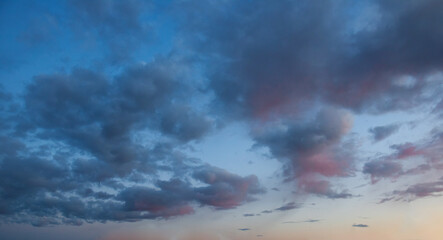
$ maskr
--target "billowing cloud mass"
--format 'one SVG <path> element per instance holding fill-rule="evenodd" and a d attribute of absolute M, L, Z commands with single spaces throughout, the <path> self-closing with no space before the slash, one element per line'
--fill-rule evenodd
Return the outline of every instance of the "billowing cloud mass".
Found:
<path fill-rule="evenodd" d="M 2 116 L 13 118 L 16 124 L 2 126 L 2 140 L 0 170 L 0 213 L 6 222 L 26 222 L 38 226 L 53 224 L 79 224 L 83 222 L 130 221 L 145 219 L 167 218 L 192 213 L 197 206 L 210 206 L 216 209 L 233 208 L 255 199 L 251 196 L 265 192 L 255 175 L 243 177 L 187 157 L 175 149 L 191 141 L 196 141 L 211 130 L 211 119 L 191 109 L 181 97 L 183 92 L 192 91 L 179 81 L 187 76 L 181 73 L 181 63 L 159 58 L 150 64 L 130 66 L 111 80 L 101 74 L 87 69 L 75 69 L 69 74 L 38 75 L 27 87 L 22 105 L 17 112 L 11 112 L 5 107 Z M 164 172 L 173 175 L 170 180 L 158 180 Z M 2 93 L 6 105 L 12 100 L 10 96 Z M 145 133 L 145 137 L 136 135 L 141 131 Z M 150 135 L 156 136 L 156 141 L 150 140 Z M 201 183 L 197 188 L 191 181 Z M 37 144 L 30 143 L 37 140 Z M 149 140 L 152 144 L 146 145 Z"/>
<path fill-rule="evenodd" d="M 324 109 L 318 113 L 315 119 L 304 124 L 293 123 L 289 121 L 276 125 L 272 125 L 268 128 L 259 132 L 255 138 L 258 145 L 268 147 L 272 155 L 277 158 L 282 160 L 286 166 L 285 174 L 289 179 L 294 178 L 298 180 L 298 184 L 302 191 L 332 198 L 344 198 L 352 195 L 344 193 L 336 193 L 332 190 L 328 181 L 324 180 L 318 180 L 319 177 L 349 176 L 353 172 L 352 160 L 352 156 L 340 147 L 340 139 L 348 132 L 352 125 L 352 118 L 348 112 L 342 110 L 330 109 Z"/>
<path fill-rule="evenodd" d="M 368 5 L 350 17 L 345 13 L 351 9 L 356 12 L 356 6 L 350 1 L 327 1 L 320 4 L 309 1 L 287 1 L 271 2 L 263 1 L 245 2 L 229 1 L 200 4 L 190 1 L 185 3 L 180 9 L 185 9 L 184 34 L 199 54 L 218 56 L 209 60 L 211 65 L 208 72 L 211 80 L 211 88 L 219 99 L 218 105 L 232 113 L 254 117 L 260 117 L 290 109 L 303 109 L 312 101 L 318 99 L 340 105 L 358 112 L 383 112 L 414 107 L 427 97 L 421 95 L 428 83 L 423 77 L 441 69 L 442 55 L 437 53 L 442 47 L 439 43 L 442 38 L 441 30 L 436 28 L 437 21 L 443 19 L 439 13 L 443 6 L 439 0 L 426 0 L 421 2 L 411 1 L 404 3 L 397 1 L 370 1 L 363 3 Z"/>
<path fill-rule="evenodd" d="M 280 165 L 276 178 L 282 185 L 291 182 L 290 196 L 318 196 L 326 200 L 351 198 L 356 195 L 336 180 L 363 175 L 374 184 L 384 179 L 395 180 L 443 169 L 443 134 L 436 126 L 423 141 L 417 139 L 393 143 L 387 152 L 360 159 L 353 126 L 355 118 L 369 115 L 395 117 L 399 112 L 418 116 L 440 123 L 443 106 L 443 0 L 404 1 L 396 0 L 335 1 L 286 0 L 272 1 L 196 1 L 83 0 L 30 7 L 17 15 L 31 17 L 21 19 L 12 31 L 3 23 L 0 50 L 0 75 L 5 78 L 0 87 L 0 222 L 31 224 L 37 226 L 60 224 L 80 225 L 85 222 L 136 221 L 147 219 L 167 219 L 193 213 L 203 206 L 218 210 L 232 209 L 257 199 L 267 191 L 255 170 L 233 172 L 223 169 L 224 161 L 201 153 L 202 159 L 191 156 L 197 145 L 224 127 L 240 124 L 253 151 L 258 149 Z M 422 183 L 418 182 L 403 189 L 389 192 L 385 200 L 409 200 L 441 194 L 443 185 L 441 179 Z M 365 122 L 364 133 L 372 138 L 374 146 L 406 127 L 401 118 L 394 124 Z M 286 204 L 266 210 L 262 214 L 246 213 L 244 217 L 302 208 L 294 199 L 285 199 Z M 287 186 L 278 187 L 269 192 L 284 195 Z M 233 170 L 244 159 L 229 159 Z M 219 152 L 231 151 L 224 144 L 218 144 Z M 236 144 L 237 139 L 228 139 L 226 144 Z M 5 9 L 18 7 L 5 2 Z M 369 227 L 363 223 L 352 227 Z M 5 19 L 16 19 L 6 14 Z"/>
<path fill-rule="evenodd" d="M 229 1 L 198 4 L 192 1 L 183 3 L 179 8 L 188 10 L 179 14 L 183 20 L 182 35 L 191 48 L 200 56 L 215 56 L 211 58 L 202 57 L 209 80 L 208 89 L 215 94 L 216 100 L 212 103 L 221 115 L 236 119 L 244 119 L 261 124 L 278 119 L 279 123 L 258 134 L 252 133 L 257 145 L 268 147 L 272 155 L 284 163 L 286 177 L 297 179 L 300 190 L 332 198 L 351 197 L 346 191 L 338 192 L 330 187 L 328 178 L 352 174 L 353 157 L 349 152 L 343 153 L 339 144 L 350 128 L 349 114 L 332 110 L 321 112 L 311 125 L 300 122 L 300 115 L 312 109 L 320 102 L 345 108 L 354 113 L 365 113 L 380 114 L 397 110 L 408 110 L 427 103 L 435 104 L 435 99 L 441 99 L 439 81 L 435 80 L 441 68 L 442 56 L 436 53 L 442 46 L 438 43 L 443 37 L 440 30 L 435 29 L 436 20 L 443 18 L 439 12 L 443 7 L 441 1 L 427 0 L 418 2 L 382 1 L 367 1 L 358 7 L 349 1 L 328 1 L 318 4 L 311 1 L 245 2 Z M 380 177 L 395 176 L 402 173 L 400 163 L 384 160 L 381 164 L 369 163 L 364 168 L 365 173 L 372 174 L 373 182 Z M 374 141 L 381 141 L 398 130 L 397 125 L 373 127 Z M 298 116 L 295 121 L 282 120 L 294 115 Z M 348 10 L 356 13 L 347 16 Z"/>

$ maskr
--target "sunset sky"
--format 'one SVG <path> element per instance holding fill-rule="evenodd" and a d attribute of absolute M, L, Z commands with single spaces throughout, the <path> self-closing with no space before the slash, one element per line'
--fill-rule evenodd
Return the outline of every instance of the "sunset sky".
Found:
<path fill-rule="evenodd" d="M 135 240 L 443 240 L 443 72 L 443 0 L 153 0 L 149 1 L 127 0 L 1 0 L 0 9 L 0 239 Z"/>

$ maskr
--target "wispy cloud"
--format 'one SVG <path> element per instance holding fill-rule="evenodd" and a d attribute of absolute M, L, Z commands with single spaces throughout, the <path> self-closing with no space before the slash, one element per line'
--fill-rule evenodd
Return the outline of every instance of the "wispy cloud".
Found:
<path fill-rule="evenodd" d="M 369 225 L 363 224 L 353 224 L 352 227 L 365 228 L 369 227 Z"/>

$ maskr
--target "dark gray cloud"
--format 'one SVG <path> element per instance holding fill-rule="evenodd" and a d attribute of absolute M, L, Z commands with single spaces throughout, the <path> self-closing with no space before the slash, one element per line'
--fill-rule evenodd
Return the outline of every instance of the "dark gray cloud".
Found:
<path fill-rule="evenodd" d="M 397 162 L 389 161 L 379 161 L 375 160 L 365 164 L 363 169 L 363 173 L 368 174 L 370 175 L 373 183 L 377 182 L 380 178 L 386 178 L 397 177 L 402 174 L 403 170 L 402 169 L 402 164 Z"/>
<path fill-rule="evenodd" d="M 100 221 L 129 221 L 172 217 L 192 213 L 196 206 L 208 206 L 218 209 L 233 208 L 251 200 L 264 191 L 255 176 L 240 176 L 187 157 L 176 149 L 203 138 L 213 127 L 212 117 L 223 123 L 233 119 L 251 123 L 251 135 L 257 146 L 267 147 L 272 155 L 284 164 L 284 178 L 296 180 L 299 191 L 333 199 L 351 197 L 350 192 L 334 190 L 331 177 L 349 177 L 354 173 L 352 148 L 343 141 L 351 126 L 350 113 L 340 109 L 344 108 L 352 112 L 381 113 L 394 110 L 407 110 L 431 101 L 441 102 L 440 81 L 429 81 L 429 75 L 442 70 L 443 32 L 439 24 L 443 19 L 443 3 L 438 0 L 408 1 L 367 1 L 361 5 L 348 1 L 325 1 L 320 4 L 312 1 L 229 1 L 182 1 L 173 3 L 180 12 L 173 12 L 180 45 L 167 57 L 158 57 L 148 64 L 123 66 L 104 72 L 79 67 L 67 73 L 36 75 L 17 99 L 0 88 L 0 214 L 5 221 L 24 222 L 39 226 Z M 69 13 L 64 23 L 55 15 L 50 15 L 20 37 L 23 41 L 33 44 L 50 40 L 59 29 L 69 26 L 69 32 L 105 52 L 107 64 L 128 63 L 134 53 L 152 39 L 154 33 L 148 10 L 157 4 L 140 1 L 95 1 L 71 1 L 65 6 Z M 417 174 L 441 167 L 442 137 L 436 134 L 430 142 L 392 146 L 394 154 L 366 163 L 363 171 L 375 180 L 409 174 Z M 196 67 L 208 82 L 201 92 L 214 97 L 211 117 L 191 104 L 196 89 L 192 89 L 187 67 Z M 399 196 L 432 196 L 440 193 L 440 182 L 433 182 L 394 192 Z M 371 129 L 375 140 L 382 140 L 397 130 L 391 125 Z M 406 170 L 398 160 L 412 157 L 425 157 L 424 163 Z M 319 105 L 330 105 L 311 119 L 300 122 Z M 283 211 L 300 207 L 293 202 L 274 210 Z M 168 181 L 158 181 L 161 171 L 174 176 Z M 186 55 L 186 60 L 173 58 Z M 115 70 L 121 72 L 110 77 Z M 362 20 L 361 14 L 369 17 Z"/>
<path fill-rule="evenodd" d="M 205 117 L 194 112 L 189 107 L 181 106 L 174 106 L 165 113 L 161 120 L 160 127 L 163 133 L 176 137 L 180 140 L 186 142 L 194 139 L 198 139 L 210 130 L 211 126 L 210 122 Z"/>
<path fill-rule="evenodd" d="M 33 82 L 28 86 L 25 101 L 29 124 L 35 128 L 45 130 L 41 135 L 46 138 L 59 139 L 91 154 L 101 160 L 112 163 L 124 163 L 141 160 L 146 154 L 141 146 L 131 141 L 131 135 L 134 131 L 149 127 L 175 139 L 186 142 L 199 138 L 210 129 L 210 122 L 203 116 L 184 106 L 179 107 L 173 103 L 176 99 L 178 89 L 185 89 L 186 87 L 178 82 L 177 73 L 165 67 L 171 64 L 178 64 L 165 59 L 160 59 L 150 64 L 133 66 L 127 69 L 121 74 L 111 81 L 93 71 L 82 69 L 75 69 L 70 75 L 45 75 L 37 76 Z"/>
<path fill-rule="evenodd" d="M 244 178 L 226 171 L 222 169 L 210 166 L 206 166 L 196 169 L 193 175 L 194 178 L 210 186 L 197 188 L 195 190 L 198 200 L 203 204 L 212 206 L 223 209 L 236 207 L 245 201 L 251 201 L 255 199 L 250 196 L 256 194 L 263 193 L 264 189 L 259 185 L 258 178 L 253 175 Z"/>
<path fill-rule="evenodd" d="M 192 47 L 207 65 L 211 81 L 211 88 L 219 99 L 215 104 L 227 110 L 229 114 L 240 115 L 255 118 L 287 110 L 306 107 L 306 104 L 319 98 L 327 102 L 332 102 L 357 111 L 382 112 L 398 109 L 407 109 L 415 106 L 426 98 L 419 94 L 426 83 L 419 78 L 441 68 L 442 55 L 438 54 L 443 34 L 436 24 L 441 17 L 439 13 L 443 6 L 439 0 L 427 0 L 403 4 L 399 1 L 369 1 L 360 5 L 350 1 L 329 1 L 318 4 L 310 1 L 248 2 L 233 1 L 200 3 L 196 1 L 186 1 L 180 8 L 183 19 L 182 32 Z M 403 81 L 404 76 L 418 77 L 412 81 Z M 356 12 L 354 16 L 349 16 L 348 11 Z M 358 18 L 365 14 L 366 19 Z"/>
<path fill-rule="evenodd" d="M 370 226 L 369 225 L 363 224 L 353 224 L 352 227 L 366 228 Z"/>
<path fill-rule="evenodd" d="M 374 141 L 377 142 L 382 140 L 397 132 L 400 126 L 397 124 L 390 124 L 392 125 L 380 126 L 379 126 L 369 129 L 369 131 L 373 136 Z"/>
<path fill-rule="evenodd" d="M 0 219 L 5 222 L 26 223 L 36 226 L 59 224 L 79 225 L 84 222 L 133 221 L 148 219 L 168 218 L 193 213 L 196 207 L 209 206 L 215 209 L 234 208 L 246 202 L 255 200 L 254 195 L 265 192 L 255 175 L 243 177 L 219 168 L 204 164 L 199 160 L 189 158 L 177 149 L 204 137 L 212 127 L 212 122 L 204 115 L 198 112 L 188 104 L 190 87 L 180 80 L 187 78 L 181 71 L 181 63 L 165 58 L 158 58 L 151 63 L 135 65 L 126 68 L 112 79 L 100 73 L 86 69 L 77 68 L 68 74 L 37 75 L 27 87 L 17 111 L 12 111 L 6 106 L 14 103 L 11 95 L 1 91 L 1 118 L 12 118 L 16 124 L 1 125 L 0 136 L 2 143 L 0 147 Z M 159 181 L 159 174 L 166 172 L 172 176 L 170 180 Z M 143 132 L 147 138 L 152 134 L 156 139 L 144 139 L 136 134 Z"/>
<path fill-rule="evenodd" d="M 118 180 L 130 183 L 131 187 L 120 188 L 104 183 L 108 190 L 93 190 L 101 186 L 92 180 L 79 178 L 69 167 L 66 160 L 45 159 L 24 151 L 24 146 L 9 139 L 3 139 L 5 144 L 10 150 L 3 155 L 0 167 L 0 197 L 0 214 L 1 220 L 6 222 L 29 223 L 35 226 L 43 226 L 57 224 L 71 224 L 78 225 L 84 222 L 129 221 L 135 221 L 146 219 L 168 218 L 193 213 L 196 206 L 210 206 L 216 209 L 223 209 L 232 208 L 252 200 L 252 196 L 264 192 L 255 176 L 242 177 L 218 168 L 207 165 L 203 165 L 196 168 L 190 168 L 188 174 L 192 179 L 206 185 L 197 187 L 192 185 L 187 177 L 181 176 L 182 180 L 177 178 L 166 181 L 158 181 L 154 183 L 156 188 L 143 186 L 134 182 L 130 182 L 130 178 L 117 178 Z M 23 158 L 21 154 L 30 154 Z"/>
<path fill-rule="evenodd" d="M 313 223 L 321 221 L 322 220 L 316 219 L 310 219 L 303 222 L 312 223 Z"/>
<path fill-rule="evenodd" d="M 286 224 L 293 223 L 315 223 L 321 221 L 320 219 L 307 219 L 309 220 L 299 221 L 292 221 L 282 222 Z"/>
<path fill-rule="evenodd" d="M 244 231 L 248 231 L 252 229 L 249 228 L 241 228 L 237 230 Z"/>
<path fill-rule="evenodd" d="M 327 105 L 337 109 L 343 108 L 355 113 L 379 114 L 396 110 L 409 110 L 415 107 L 434 104 L 441 99 L 440 81 L 429 80 L 441 71 L 443 56 L 439 51 L 443 35 L 436 22 L 442 19 L 443 4 L 439 0 L 412 1 L 405 3 L 398 1 L 366 1 L 358 4 L 352 1 L 327 1 L 320 4 L 305 0 L 269 2 L 265 1 L 243 2 L 234 1 L 214 2 L 185 1 L 180 3 L 177 14 L 180 21 L 181 39 L 193 52 L 196 60 L 205 66 L 204 71 L 209 80 L 207 90 L 215 94 L 214 111 L 227 119 L 241 119 L 251 123 L 252 135 L 257 145 L 269 148 L 271 155 L 284 164 L 284 176 L 288 179 L 296 179 L 299 189 L 330 198 L 344 198 L 351 197 L 350 193 L 333 191 L 328 178 L 349 176 L 353 174 L 354 157 L 350 145 L 343 147 L 343 139 L 348 132 L 349 127 L 346 114 L 330 111 L 321 112 L 317 118 L 305 124 L 299 121 L 305 114 L 319 105 Z M 424 171 L 427 167 L 423 165 L 420 169 L 403 171 L 401 164 L 390 160 L 367 163 L 363 171 L 373 177 L 373 182 L 380 178 L 396 176 L 400 174 Z M 394 126 L 381 126 L 371 130 L 377 142 L 399 130 Z M 254 128 L 255 124 L 260 126 L 257 132 Z M 269 124 L 277 119 L 277 124 Z"/>
<path fill-rule="evenodd" d="M 352 125 L 352 116 L 347 112 L 342 110 L 332 109 L 322 109 L 314 119 L 305 123 L 286 121 L 288 122 L 278 123 L 256 133 L 255 139 L 258 146 L 263 146 L 268 147 L 272 155 L 276 158 L 280 160 L 286 165 L 285 174 L 288 179 L 297 179 L 300 190 L 304 190 L 307 193 L 311 193 L 332 198 L 339 198 L 350 197 L 345 193 L 340 194 L 334 192 L 327 181 L 320 181 L 317 176 L 330 177 L 337 176 L 342 177 L 351 175 L 353 171 L 353 159 L 350 147 L 345 148 L 341 146 L 341 141 L 344 135 L 348 132 Z"/>
<path fill-rule="evenodd" d="M 244 217 L 251 217 L 256 215 L 254 214 L 249 213 L 247 214 L 243 214 Z"/>
<path fill-rule="evenodd" d="M 290 202 L 280 207 L 275 209 L 277 211 L 286 211 L 296 209 L 301 207 L 301 204 L 299 204 L 294 202 Z"/>
<path fill-rule="evenodd" d="M 232 1 L 200 3 L 189 1 L 180 6 L 182 23 L 182 35 L 206 67 L 206 73 L 210 81 L 208 89 L 216 95 L 214 106 L 229 117 L 245 119 L 262 124 L 276 118 L 283 119 L 289 115 L 299 116 L 319 102 L 340 106 L 357 113 L 382 113 L 394 110 L 407 110 L 423 104 L 432 104 L 441 97 L 437 81 L 430 81 L 427 77 L 441 70 L 442 55 L 436 52 L 443 47 L 438 44 L 443 38 L 442 32 L 435 23 L 443 17 L 438 13 L 443 9 L 443 4 L 436 0 L 403 3 L 394 1 L 369 1 L 359 4 L 349 1 L 328 1 L 318 4 L 311 1 L 247 2 Z M 307 192 L 320 193 L 318 186 L 323 185 L 322 195 L 333 198 L 350 197 L 349 193 L 332 191 L 327 182 L 320 183 L 323 179 L 308 175 L 320 175 L 324 177 L 352 175 L 353 158 L 350 150 L 344 154 L 339 144 L 346 132 L 341 114 L 331 114 L 336 116 L 319 117 L 310 124 L 290 123 L 276 124 L 267 132 L 252 133 L 257 145 L 268 147 L 273 157 L 280 159 L 284 164 L 284 173 L 286 177 L 298 179 L 299 188 L 305 188 Z M 423 165 L 415 169 L 403 170 L 401 164 L 391 160 L 386 160 L 367 163 L 362 171 L 372 176 L 374 183 L 378 178 L 395 177 L 402 174 L 424 171 L 430 167 Z M 376 141 L 382 140 L 399 129 L 395 126 L 381 126 L 371 130 Z M 408 149 L 398 150 L 398 158 L 407 157 Z M 354 16 L 349 16 L 348 12 L 355 12 Z"/>

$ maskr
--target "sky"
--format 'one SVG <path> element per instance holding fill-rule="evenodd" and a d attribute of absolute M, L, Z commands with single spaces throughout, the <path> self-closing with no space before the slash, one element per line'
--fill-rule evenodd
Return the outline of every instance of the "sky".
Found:
<path fill-rule="evenodd" d="M 441 240 L 443 212 L 443 27 L 443 1 L 437 0 L 292 0 L 206 0 L 66 0 L 3 0 L 0 6 L 0 239 L 177 240 Z"/>

